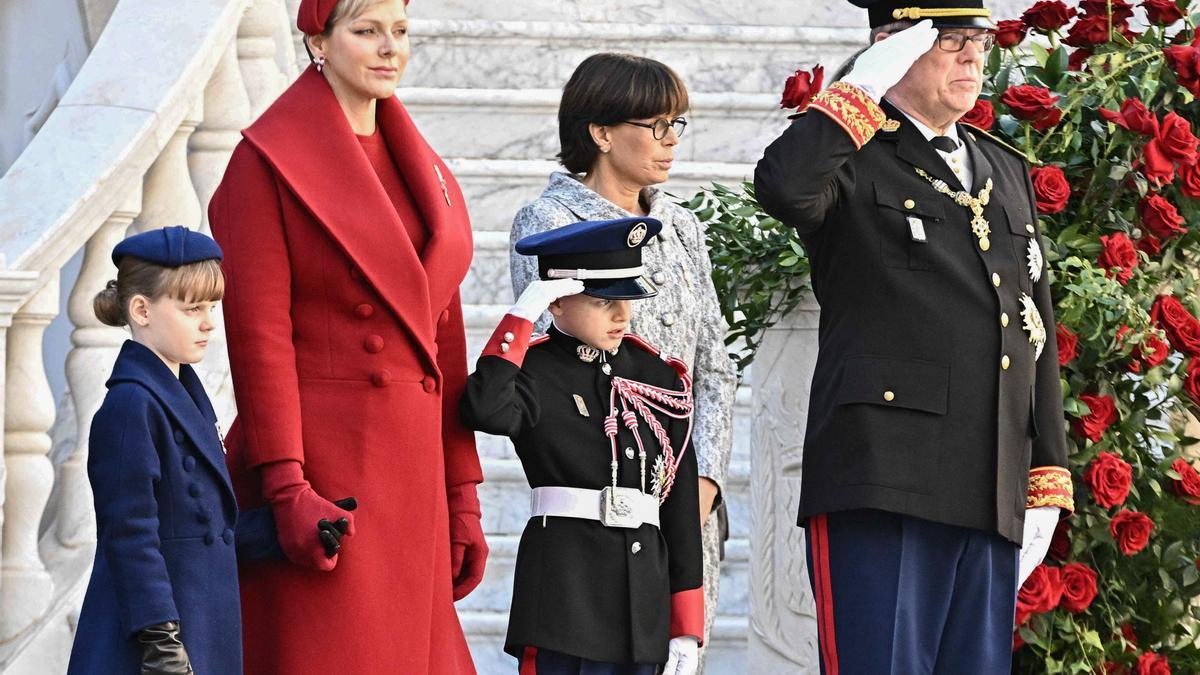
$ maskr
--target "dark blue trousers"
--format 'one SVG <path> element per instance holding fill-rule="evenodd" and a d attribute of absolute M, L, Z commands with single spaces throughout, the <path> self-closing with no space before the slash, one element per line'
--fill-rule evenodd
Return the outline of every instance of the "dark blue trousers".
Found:
<path fill-rule="evenodd" d="M 554 651 L 526 647 L 519 666 L 519 675 L 657 675 L 661 666 L 657 664 L 634 664 L 599 662 Z"/>
<path fill-rule="evenodd" d="M 819 651 L 822 675 L 1006 675 L 1010 674 L 1019 547 L 994 533 L 935 523 L 912 517 L 871 510 L 857 510 L 820 515 L 810 519 L 806 529 L 806 553 L 818 620 Z"/>

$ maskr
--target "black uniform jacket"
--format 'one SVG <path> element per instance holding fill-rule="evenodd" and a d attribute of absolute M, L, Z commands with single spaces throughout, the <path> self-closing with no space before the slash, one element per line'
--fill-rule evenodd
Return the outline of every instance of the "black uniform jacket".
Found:
<path fill-rule="evenodd" d="M 936 190 L 914 170 L 918 167 L 955 190 L 963 189 L 944 160 L 904 114 L 885 102 L 886 123 L 858 149 L 849 131 L 831 115 L 815 110 L 799 117 L 766 150 L 755 171 L 756 198 L 768 213 L 797 230 L 811 258 L 813 291 L 820 305 L 819 350 L 808 409 L 799 518 L 846 509 L 873 508 L 997 533 L 1016 543 L 1021 543 L 1030 469 L 1066 465 L 1065 432 L 1050 291 L 1042 256 L 1030 256 L 1030 244 L 1041 246 L 1033 192 L 1025 159 L 982 132 L 959 124 L 975 177 L 969 193 L 976 196 L 989 178 L 995 183 L 983 215 L 990 224 L 990 248 L 984 252 L 971 228 L 972 211 Z M 1022 312 L 1021 295 L 1032 298 L 1048 338 L 1038 359 Z M 1062 469 L 1052 469 L 1068 486 L 1056 503 L 1069 509 L 1069 478 Z M 914 233 L 911 218 L 919 219 L 925 239 Z"/>
<path fill-rule="evenodd" d="M 519 657 L 525 647 L 549 649 L 597 661 L 659 663 L 667 661 L 669 638 L 682 634 L 703 636 L 702 561 L 698 506 L 698 473 L 693 451 L 687 449 L 668 497 L 660 508 L 661 530 L 647 523 L 636 529 L 609 528 L 598 521 L 564 517 L 530 518 L 521 538 L 516 563 L 513 595 L 505 651 Z M 462 403 L 463 419 L 476 430 L 511 438 L 531 487 L 558 486 L 599 490 L 611 484 L 611 445 L 602 427 L 608 411 L 611 376 L 603 373 L 601 361 L 585 362 L 576 354 L 581 342 L 551 327 L 549 337 L 524 350 L 533 325 L 510 315 L 502 321 L 469 378 Z M 603 355 L 613 375 L 677 391 L 683 389 L 677 372 L 661 358 L 626 338 L 616 355 Z M 618 432 L 619 486 L 638 488 L 640 471 L 637 455 L 630 459 L 625 448 L 638 448 L 630 431 L 622 424 Z M 650 492 L 654 461 L 662 449 L 643 421 L 638 428 L 647 452 L 646 491 Z M 657 414 L 677 453 L 686 437 L 688 422 Z M 495 349 L 505 333 L 515 338 L 502 355 Z M 586 417 L 573 397 L 581 397 Z"/>

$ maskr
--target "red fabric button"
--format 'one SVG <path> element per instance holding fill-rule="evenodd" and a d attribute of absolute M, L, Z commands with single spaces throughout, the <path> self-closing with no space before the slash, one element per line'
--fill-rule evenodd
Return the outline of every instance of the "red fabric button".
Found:
<path fill-rule="evenodd" d="M 370 353 L 378 353 L 384 349 L 384 341 L 382 337 L 378 335 L 368 335 L 364 341 L 364 349 Z"/>
<path fill-rule="evenodd" d="M 436 382 L 432 376 L 425 376 L 422 381 L 422 386 L 425 392 L 429 393 L 433 393 L 436 388 Z"/>
<path fill-rule="evenodd" d="M 372 373 L 370 379 L 373 386 L 382 388 L 388 386 L 391 378 L 391 373 L 387 370 L 382 370 Z"/>
<path fill-rule="evenodd" d="M 375 310 L 373 306 L 366 303 L 364 303 L 357 306 L 354 311 L 356 316 L 361 319 L 366 319 L 372 317 Z"/>

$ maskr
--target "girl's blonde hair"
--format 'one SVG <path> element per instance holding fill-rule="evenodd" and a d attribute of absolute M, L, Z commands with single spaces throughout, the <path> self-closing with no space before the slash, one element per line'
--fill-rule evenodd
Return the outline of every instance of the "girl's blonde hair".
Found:
<path fill-rule="evenodd" d="M 131 299 L 136 295 L 141 295 L 153 301 L 165 296 L 188 303 L 220 301 L 224 295 L 224 279 L 219 260 L 211 259 L 175 267 L 167 267 L 152 263 L 131 256 L 124 256 L 120 261 L 117 278 L 108 282 L 104 290 L 97 294 L 93 301 L 93 311 L 101 322 L 110 326 L 124 326 L 129 324 L 128 307 Z"/>

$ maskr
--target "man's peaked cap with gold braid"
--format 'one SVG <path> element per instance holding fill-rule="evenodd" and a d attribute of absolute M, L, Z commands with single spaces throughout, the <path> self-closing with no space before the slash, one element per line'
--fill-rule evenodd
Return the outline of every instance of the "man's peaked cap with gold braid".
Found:
<path fill-rule="evenodd" d="M 849 0 L 852 4 L 867 9 L 870 27 L 874 28 L 900 21 L 910 21 L 915 22 L 930 18 L 936 28 L 974 28 L 995 29 L 990 10 L 984 7 L 982 0 Z"/>

